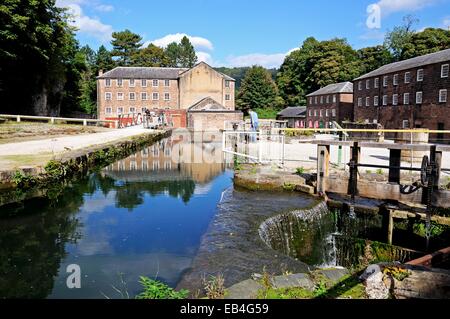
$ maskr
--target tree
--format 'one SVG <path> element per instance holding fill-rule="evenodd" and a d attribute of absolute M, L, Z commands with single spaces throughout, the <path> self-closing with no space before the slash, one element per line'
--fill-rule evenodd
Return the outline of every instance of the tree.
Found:
<path fill-rule="evenodd" d="M 407 59 L 423 55 L 432 53 L 446 49 L 450 48 L 450 30 L 446 30 L 438 28 L 428 28 L 423 31 L 413 34 L 409 42 L 405 44 L 403 54 L 403 58 Z"/>
<path fill-rule="evenodd" d="M 78 68 L 83 66 L 79 65 L 78 44 L 74 37 L 74 29 L 68 26 L 69 17 L 64 9 L 56 7 L 54 0 L 4 0 L 0 6 L 0 96 L 3 111 L 13 113 L 28 113 L 42 115 L 58 115 L 63 102 L 73 103 L 73 97 L 78 89 L 77 84 Z M 67 109 L 74 105 L 66 105 Z"/>
<path fill-rule="evenodd" d="M 110 52 L 102 45 L 101 45 L 98 50 L 96 56 L 96 64 L 95 62 L 96 68 L 96 74 L 100 70 L 104 71 L 108 71 L 114 68 L 115 65 Z"/>
<path fill-rule="evenodd" d="M 196 63 L 198 59 L 196 55 L 195 50 L 189 39 L 185 36 L 184 36 L 181 41 L 179 45 L 179 52 L 180 56 L 179 59 L 179 63 L 180 67 L 188 68 L 192 68 Z"/>
<path fill-rule="evenodd" d="M 367 73 L 377 69 L 384 65 L 388 64 L 393 62 L 393 57 L 389 50 L 385 46 L 379 45 L 378 46 L 363 48 L 357 51 L 358 58 L 362 61 L 362 73 Z"/>
<path fill-rule="evenodd" d="M 242 84 L 237 97 L 237 107 L 242 110 L 253 109 L 277 108 L 281 105 L 277 87 L 270 74 L 267 70 L 260 66 L 254 66 L 248 70 L 242 82 Z"/>
<path fill-rule="evenodd" d="M 167 46 L 165 50 L 165 54 L 168 60 L 168 66 L 171 67 L 177 67 L 179 66 L 179 62 L 180 52 L 179 54 L 180 49 L 177 43 L 176 42 L 172 42 Z"/>
<path fill-rule="evenodd" d="M 169 63 L 168 59 L 164 51 L 161 47 L 155 46 L 154 44 L 150 44 L 147 48 L 140 49 L 132 58 L 133 62 L 133 66 L 144 67 L 163 67 L 168 65 Z"/>
<path fill-rule="evenodd" d="M 362 64 L 358 58 L 358 54 L 352 48 L 345 39 L 335 39 L 320 42 L 313 38 L 308 38 L 304 42 L 301 48 L 292 52 L 286 58 L 277 76 L 277 83 L 281 93 L 282 98 L 290 105 L 300 105 L 305 103 L 305 96 L 310 93 L 320 88 L 330 84 L 345 81 L 351 81 L 361 74 Z"/>
<path fill-rule="evenodd" d="M 394 27 L 394 29 L 386 34 L 384 44 L 392 53 L 396 61 L 404 60 L 405 58 L 404 54 L 406 49 L 407 44 L 410 43 L 415 31 L 413 26 L 419 22 L 419 20 L 410 15 L 403 17 L 404 24 L 401 26 Z"/>
<path fill-rule="evenodd" d="M 81 74 L 79 86 L 80 86 L 80 95 L 79 99 L 80 109 L 84 112 L 88 114 L 96 114 L 96 92 L 96 76 L 98 72 L 97 62 L 98 58 L 97 53 L 88 46 L 86 45 L 80 49 L 80 53 L 83 54 L 85 69 Z"/>
<path fill-rule="evenodd" d="M 113 57 L 117 57 L 117 61 L 116 61 L 119 66 L 130 66 L 132 62 L 132 58 L 137 52 L 142 45 L 142 37 L 127 29 L 119 32 L 113 32 L 112 37 L 114 38 L 111 42 L 113 47 L 112 54 Z"/>

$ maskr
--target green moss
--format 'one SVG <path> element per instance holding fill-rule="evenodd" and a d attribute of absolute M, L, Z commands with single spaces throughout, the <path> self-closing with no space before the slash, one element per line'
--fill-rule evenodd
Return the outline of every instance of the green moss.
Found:
<path fill-rule="evenodd" d="M 284 183 L 283 188 L 284 191 L 288 191 L 291 192 L 295 191 L 295 186 L 296 188 L 295 184 L 288 183 Z"/>

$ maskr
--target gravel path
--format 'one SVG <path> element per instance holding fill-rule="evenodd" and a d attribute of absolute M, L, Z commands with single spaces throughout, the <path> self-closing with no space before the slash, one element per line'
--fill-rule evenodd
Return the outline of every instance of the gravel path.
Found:
<path fill-rule="evenodd" d="M 23 155 L 53 154 L 80 149 L 96 145 L 108 143 L 117 140 L 142 134 L 151 132 L 150 130 L 139 127 L 129 127 L 131 128 L 113 130 L 106 132 L 90 134 L 85 134 L 72 136 L 53 138 L 48 139 L 4 144 L 0 145 L 0 156 Z"/>

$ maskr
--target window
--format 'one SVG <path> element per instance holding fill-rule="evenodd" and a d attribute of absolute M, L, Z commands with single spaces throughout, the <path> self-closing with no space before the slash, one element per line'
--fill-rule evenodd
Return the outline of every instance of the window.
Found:
<path fill-rule="evenodd" d="M 152 100 L 159 100 L 159 93 L 155 92 L 152 94 Z"/>
<path fill-rule="evenodd" d="M 141 110 L 142 113 L 146 113 L 144 112 L 148 109 L 146 107 L 142 107 Z"/>
<path fill-rule="evenodd" d="M 132 101 L 136 100 L 136 94 L 134 92 L 130 92 L 129 95 L 129 100 L 133 100 Z"/>
<path fill-rule="evenodd" d="M 136 112 L 136 108 L 134 107 L 130 107 L 129 110 L 130 113 L 135 113 Z"/>
<path fill-rule="evenodd" d="M 370 89 L 370 80 L 366 80 L 366 89 Z"/>
<path fill-rule="evenodd" d="M 122 87 L 123 85 L 123 80 L 121 79 L 117 79 L 117 85 L 118 87 Z"/>
<path fill-rule="evenodd" d="M 135 87 L 135 80 L 133 79 L 129 79 L 129 87 Z"/>
<path fill-rule="evenodd" d="M 402 128 L 404 129 L 408 129 L 410 128 L 409 121 L 410 120 L 403 120 L 402 123 Z"/>
<path fill-rule="evenodd" d="M 374 106 L 379 106 L 379 97 L 378 96 L 374 96 Z"/>
<path fill-rule="evenodd" d="M 309 110 L 309 115 L 311 118 L 312 114 L 312 110 Z"/>
<path fill-rule="evenodd" d="M 169 101 L 170 99 L 170 93 L 164 93 L 164 99 L 165 101 Z"/>
<path fill-rule="evenodd" d="M 123 112 L 123 107 L 119 107 L 118 106 L 117 111 L 118 114 L 122 114 Z"/>
<path fill-rule="evenodd" d="M 410 101 L 410 94 L 408 93 L 404 93 L 403 98 L 403 104 L 405 105 L 409 105 Z"/>
<path fill-rule="evenodd" d="M 393 97 L 393 99 L 392 104 L 396 106 L 397 104 L 398 106 L 398 94 L 394 94 Z"/>
<path fill-rule="evenodd" d="M 336 95 L 333 95 L 333 103 L 336 103 L 337 99 Z"/>
<path fill-rule="evenodd" d="M 121 93 L 117 93 L 117 100 L 124 100 L 124 94 L 120 92 Z"/>
<path fill-rule="evenodd" d="M 106 79 L 105 82 L 105 86 L 107 87 L 111 87 L 111 79 Z"/>
<path fill-rule="evenodd" d="M 336 117 L 336 109 L 332 109 L 332 117 Z"/>
<path fill-rule="evenodd" d="M 416 92 L 416 104 L 422 104 L 423 96 L 423 92 Z"/>
<path fill-rule="evenodd" d="M 112 100 L 112 93 L 108 92 L 106 92 L 105 95 L 105 100 L 108 100 L 106 101 Z"/>
<path fill-rule="evenodd" d="M 152 81 L 152 86 L 154 87 L 158 87 L 159 81 L 155 79 L 155 80 Z"/>
<path fill-rule="evenodd" d="M 316 110 L 314 110 L 314 116 L 317 117 L 318 115 L 318 111 Z"/>
<path fill-rule="evenodd" d="M 419 82 L 423 81 L 424 75 L 424 71 L 423 69 L 419 69 L 417 72 L 417 81 Z"/>
<path fill-rule="evenodd" d="M 404 78 L 404 83 L 406 84 L 410 83 L 411 79 L 411 74 L 410 72 L 406 72 Z"/>
<path fill-rule="evenodd" d="M 329 111 L 330 110 L 326 109 L 325 114 L 326 117 L 329 117 Z"/>
<path fill-rule="evenodd" d="M 315 100 L 315 104 L 318 104 L 318 99 L 316 95 Z"/>
<path fill-rule="evenodd" d="M 388 97 L 389 96 L 385 95 L 383 97 L 383 106 L 387 106 L 388 104 Z"/>
<path fill-rule="evenodd" d="M 361 92 L 362 88 L 362 81 L 359 81 L 358 86 L 358 90 L 360 90 Z"/>
<path fill-rule="evenodd" d="M 112 112 L 112 108 L 111 107 L 107 107 L 105 110 L 106 115 L 107 114 L 111 114 Z"/>
<path fill-rule="evenodd" d="M 323 117 L 323 111 L 324 110 L 320 109 L 320 117 Z"/>
<path fill-rule="evenodd" d="M 230 94 L 225 94 L 225 99 L 226 101 L 230 101 L 231 99 Z"/>
<path fill-rule="evenodd" d="M 447 89 L 443 89 L 439 91 L 439 102 L 442 103 L 446 103 L 447 101 Z"/>
<path fill-rule="evenodd" d="M 388 85 L 388 76 L 384 76 L 383 79 L 383 87 L 387 87 Z"/>
<path fill-rule="evenodd" d="M 309 104 L 312 105 L 313 103 L 313 99 L 311 96 L 309 99 Z"/>
<path fill-rule="evenodd" d="M 147 94 L 146 92 L 141 92 L 141 100 L 146 101 L 148 99 Z"/>
<path fill-rule="evenodd" d="M 330 101 L 330 96 L 327 96 L 326 99 L 326 100 L 327 105 Z"/>
<path fill-rule="evenodd" d="M 358 98 L 358 104 L 357 102 L 359 108 L 360 107 L 362 106 L 362 98 Z"/>
<path fill-rule="evenodd" d="M 169 87 L 170 85 L 170 80 L 167 80 L 167 78 L 164 82 L 165 87 Z"/>
<path fill-rule="evenodd" d="M 147 80 L 146 79 L 142 79 L 141 82 L 141 87 L 147 87 Z"/>
<path fill-rule="evenodd" d="M 379 88 L 379 78 L 375 78 L 374 81 L 374 88 Z"/>
<path fill-rule="evenodd" d="M 449 75 L 449 64 L 444 64 L 446 65 L 442 65 L 441 70 L 441 78 L 447 78 Z"/>
<path fill-rule="evenodd" d="M 225 80 L 225 86 L 226 88 L 230 88 L 230 81 L 229 80 Z"/>
<path fill-rule="evenodd" d="M 323 104 L 323 100 L 324 100 L 322 95 L 320 98 L 320 103 Z"/>
<path fill-rule="evenodd" d="M 370 97 L 366 97 L 366 102 L 365 103 L 366 107 L 369 107 L 370 105 Z"/>
<path fill-rule="evenodd" d="M 398 85 L 398 76 L 399 78 L 398 74 L 395 74 L 393 77 L 393 85 L 396 86 Z"/>

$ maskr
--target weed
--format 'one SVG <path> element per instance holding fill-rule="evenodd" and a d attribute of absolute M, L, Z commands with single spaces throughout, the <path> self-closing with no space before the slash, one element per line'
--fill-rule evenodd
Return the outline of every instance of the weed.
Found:
<path fill-rule="evenodd" d="M 28 188 L 34 186 L 37 182 L 36 178 L 33 176 L 29 175 L 25 175 L 21 172 L 20 171 L 16 171 L 12 178 L 13 183 L 17 185 L 18 187 L 23 188 Z"/>
<path fill-rule="evenodd" d="M 367 175 L 368 174 L 372 174 L 372 171 L 370 170 L 366 170 Z"/>
<path fill-rule="evenodd" d="M 296 169 L 296 173 L 297 175 L 301 175 L 304 174 L 305 170 L 306 169 L 302 166 L 303 167 L 300 167 Z"/>
<path fill-rule="evenodd" d="M 139 281 L 144 288 L 143 292 L 136 296 L 136 299 L 186 299 L 190 291 L 186 290 L 175 291 L 174 289 L 159 281 L 151 279 L 147 277 L 141 276 Z"/>
<path fill-rule="evenodd" d="M 388 275 L 395 279 L 399 281 L 402 281 L 407 278 L 410 274 L 410 272 L 406 269 L 405 269 L 398 267 L 387 267 L 383 270 L 383 274 Z"/>
<path fill-rule="evenodd" d="M 292 192 L 295 190 L 295 184 L 288 183 L 284 183 L 283 188 L 283 190 L 287 191 Z"/>
<path fill-rule="evenodd" d="M 224 278 L 222 274 L 220 274 L 216 276 L 210 276 L 209 280 L 203 279 L 204 288 L 206 292 L 206 297 L 209 299 L 223 299 L 225 295 L 225 293 Z"/>
<path fill-rule="evenodd" d="M 383 170 L 381 169 L 377 169 L 376 172 L 377 175 L 383 175 Z"/>

